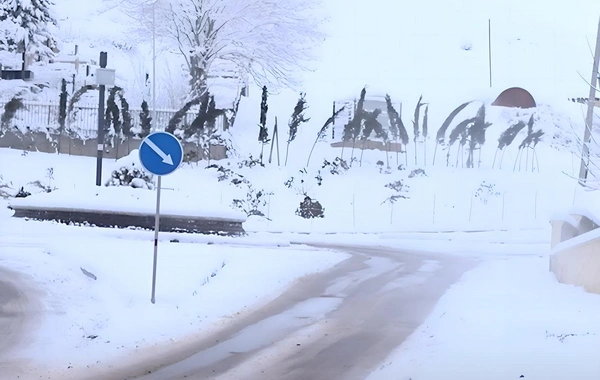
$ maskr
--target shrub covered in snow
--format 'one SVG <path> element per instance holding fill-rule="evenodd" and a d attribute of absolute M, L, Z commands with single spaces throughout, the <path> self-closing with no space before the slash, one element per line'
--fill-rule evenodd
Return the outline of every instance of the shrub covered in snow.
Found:
<path fill-rule="evenodd" d="M 12 127 L 11 123 L 16 116 L 18 110 L 24 108 L 24 104 L 21 98 L 13 97 L 10 101 L 5 104 L 3 112 L 0 118 L 0 130 L 7 130 Z"/>
<path fill-rule="evenodd" d="M 496 185 L 492 183 L 485 182 L 484 180 L 476 191 L 474 196 L 480 200 L 483 204 L 487 204 L 493 197 L 498 197 L 502 194 L 496 190 Z"/>
<path fill-rule="evenodd" d="M 395 203 L 399 199 L 410 199 L 407 195 L 409 187 L 404 184 L 402 180 L 399 180 L 394 182 L 386 184 L 385 187 L 394 191 L 394 193 L 383 201 L 382 204 L 388 203 L 391 204 Z"/>
<path fill-rule="evenodd" d="M 24 198 L 34 194 L 42 192 L 49 193 L 58 189 L 51 184 L 54 179 L 54 170 L 52 167 L 46 170 L 46 180 L 37 180 L 29 182 L 24 185 L 15 185 L 12 181 L 6 182 L 4 181 L 2 176 L 0 174 L 0 198 L 7 198 L 11 197 L 20 198 Z"/>
<path fill-rule="evenodd" d="M 115 169 L 112 171 L 110 179 L 106 182 L 106 186 L 129 186 L 135 188 L 150 189 L 154 189 L 153 175 L 145 171 L 140 163 L 138 150 L 134 150 L 127 156 L 120 159 L 116 162 Z"/>
<path fill-rule="evenodd" d="M 300 216 L 305 219 L 318 218 L 324 218 L 324 209 L 319 201 L 311 199 L 309 196 L 305 196 L 304 200 L 300 204 L 296 211 L 296 215 Z"/>
<path fill-rule="evenodd" d="M 337 156 L 333 162 L 330 162 L 327 160 L 325 158 L 322 166 L 322 170 L 323 169 L 327 168 L 332 175 L 338 175 L 343 173 L 349 170 L 349 166 L 347 162 L 344 160 L 338 157 Z"/>
<path fill-rule="evenodd" d="M 260 216 L 264 217 L 265 215 L 262 210 L 267 204 L 267 196 L 272 195 L 272 193 L 262 190 L 257 190 L 247 181 L 243 181 L 247 186 L 247 190 L 246 197 L 238 199 L 233 199 L 232 206 L 245 212 L 247 216 Z"/>
<path fill-rule="evenodd" d="M 421 177 L 425 177 L 427 176 L 424 170 L 420 168 L 417 169 L 413 170 L 412 170 L 408 177 L 408 178 Z"/>

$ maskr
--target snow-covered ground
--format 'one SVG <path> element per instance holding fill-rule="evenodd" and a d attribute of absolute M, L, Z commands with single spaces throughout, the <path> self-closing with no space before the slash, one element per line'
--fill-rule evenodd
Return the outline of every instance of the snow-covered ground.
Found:
<path fill-rule="evenodd" d="M 445 295 L 425 323 L 371 379 L 429 380 L 450 377 L 504 379 L 598 379 L 599 326 L 594 320 L 600 310 L 599 297 L 556 282 L 548 270 L 549 218 L 574 206 L 596 209 L 596 194 L 582 196 L 574 179 L 578 171 L 578 137 L 583 133 L 583 105 L 570 103 L 565 98 L 585 96 L 591 63 L 589 44 L 593 40 L 600 3 L 590 0 L 548 4 L 544 1 L 445 2 L 434 0 L 412 2 L 326 0 L 330 37 L 320 49 L 321 57 L 314 72 L 303 73 L 303 88 L 270 90 L 268 124 L 270 133 L 278 116 L 280 152 L 284 160 L 288 120 L 300 90 L 306 91 L 311 121 L 300 127 L 297 139 L 290 144 L 289 166 L 276 165 L 277 153 L 266 167 L 244 165 L 242 161 L 259 155 L 258 131 L 259 89 L 252 86 L 249 97 L 243 99 L 230 137 L 237 151 L 231 159 L 211 163 L 223 168 L 206 169 L 207 163 L 185 164 L 175 174 L 163 178 L 164 212 L 235 216 L 255 209 L 267 217 L 250 216 L 244 226 L 251 235 L 241 238 L 211 237 L 187 234 L 160 234 L 157 305 L 150 305 L 153 236 L 151 231 L 100 229 L 15 220 L 5 206 L 10 202 L 0 198 L 0 265 L 25 273 L 45 292 L 44 307 L 49 314 L 39 327 L 32 349 L 14 354 L 22 359 L 31 358 L 62 368 L 81 367 L 212 330 L 239 313 L 247 312 L 272 299 L 304 275 L 326 269 L 347 257 L 342 253 L 292 246 L 290 242 L 380 246 L 478 257 L 483 263 L 468 274 Z M 154 190 L 125 188 L 94 188 L 95 158 L 0 149 L 0 195 L 14 196 L 21 187 L 35 195 L 19 202 L 110 209 L 115 211 L 154 210 Z M 99 0 L 84 2 L 56 0 L 63 59 L 78 45 L 81 59 L 96 60 L 99 50 L 109 51 L 109 67 L 117 69 L 117 82 L 134 105 L 149 94 L 145 77 L 151 67 L 149 36 L 127 34 L 127 19 L 114 8 L 106 11 Z M 390 94 L 396 104 L 402 103 L 402 116 L 411 138 L 407 156 L 368 151 L 331 149 L 329 131 L 324 141 L 317 143 L 310 163 L 307 157 L 319 130 L 331 112 L 331 101 L 356 97 L 365 84 L 369 95 Z M 475 100 L 452 124 L 475 115 L 480 104 L 486 104 L 486 119 L 492 123 L 481 151 L 481 167 L 463 169 L 453 146 L 446 166 L 447 150 L 439 147 L 436 165 L 431 163 L 436 141 L 433 137 L 448 114 L 462 102 Z M 527 121 L 532 114 L 545 134 L 536 149 L 537 161 L 528 152 L 519 165 L 517 146 L 525 136 L 525 130 L 497 159 L 504 158 L 502 169 L 494 165 L 498 136 L 518 120 Z M 186 80 L 174 55 L 162 49 L 157 60 L 158 107 L 175 107 L 186 90 Z M 539 106 L 533 110 L 513 110 L 489 107 L 501 90 L 517 85 L 531 91 Z M 60 79 L 76 73 L 72 64 L 36 67 L 36 78 L 51 86 L 36 96 L 37 100 L 57 102 Z M 412 144 L 411 115 L 420 94 L 429 105 L 430 137 L 415 148 Z M 294 214 L 306 194 L 323 204 L 325 218 L 306 220 Z M 340 156 L 349 162 L 352 154 L 357 159 L 350 170 L 335 173 L 325 164 Z M 107 181 L 113 169 L 136 161 L 133 156 L 117 163 L 105 159 L 103 178 Z M 488 18 L 492 27 L 492 86 L 488 89 Z M 26 83 L 0 81 L 1 96 L 9 97 Z M 402 192 L 385 186 L 402 181 Z M 413 169 L 424 169 L 425 175 L 410 176 Z M 84 80 L 81 67 L 76 79 L 78 87 Z M 392 203 L 388 200 L 395 195 L 406 196 Z M 97 276 L 95 280 L 85 275 L 82 269 Z M 94 102 L 95 92 L 83 101 Z M 265 163 L 271 147 L 265 146 Z"/>
<path fill-rule="evenodd" d="M 445 378 L 505 380 L 510 379 L 572 379 L 591 380 L 600 378 L 600 364 L 596 358 L 600 344 L 600 325 L 597 320 L 600 310 L 600 296 L 587 293 L 580 288 L 559 284 L 548 270 L 548 255 L 537 256 L 488 260 L 469 272 L 442 297 L 435 309 L 415 333 L 369 376 L 367 380 L 432 380 Z"/>
<path fill-rule="evenodd" d="M 154 346 L 175 343 L 184 338 L 205 335 L 234 317 L 251 311 L 275 298 L 301 277 L 327 269 L 348 256 L 342 253 L 290 245 L 281 238 L 252 238 L 192 237 L 187 239 L 179 234 L 162 234 L 159 249 L 156 295 L 156 305 L 150 302 L 152 273 L 153 235 L 150 231 L 134 231 L 67 226 L 53 223 L 7 219 L 4 215 L 0 220 L 0 266 L 25 274 L 28 281 L 43 292 L 41 319 L 28 335 L 29 346 L 8 356 L 3 355 L 3 361 L 22 363 L 18 372 L 21 376 L 46 370 L 58 376 L 62 371 L 73 372 L 95 365 L 103 366 L 104 361 L 140 352 Z"/>
<path fill-rule="evenodd" d="M 6 208 L 1 212 L 0 257 L 3 266 L 28 274 L 47 294 L 43 304 L 49 313 L 36 335 L 32 349 L 15 353 L 14 358 L 35 358 L 42 365 L 65 371 L 110 361 L 120 355 L 135 354 L 159 344 L 176 344 L 185 336 L 200 336 L 218 327 L 240 313 L 248 312 L 272 299 L 304 275 L 326 269 L 346 258 L 344 254 L 289 245 L 293 243 L 367 245 L 472 256 L 482 263 L 452 287 L 419 330 L 371 376 L 375 379 L 435 379 L 444 374 L 464 374 L 468 379 L 481 376 L 541 378 L 558 370 L 580 375 L 581 379 L 594 379 L 598 374 L 592 354 L 600 332 L 593 319 L 599 310 L 599 298 L 572 287 L 558 284 L 548 270 L 549 233 L 548 216 L 560 206 L 569 207 L 577 197 L 572 182 L 547 165 L 540 174 L 503 171 L 426 169 L 429 176 L 410 179 L 410 198 L 390 224 L 390 210 L 364 196 L 372 189 L 382 187 L 395 174 L 381 174 L 375 167 L 354 168 L 342 176 L 324 179 L 321 200 L 334 203 L 349 186 L 356 186 L 356 196 L 365 206 L 355 208 L 356 224 L 351 223 L 352 208 L 340 203 L 327 209 L 324 223 L 305 221 L 290 212 L 295 203 L 287 200 L 292 190 L 278 184 L 290 173 L 281 168 L 244 168 L 241 172 L 255 184 L 272 188 L 271 203 L 262 208 L 271 220 L 253 217 L 244 225 L 255 232 L 244 238 L 211 237 L 188 234 L 161 234 L 156 306 L 150 303 L 153 232 L 68 226 L 51 223 L 16 220 Z M 0 167 L 4 180 L 14 188 L 24 186 L 37 194 L 30 199 L 60 200 L 61 190 L 72 195 L 71 202 L 84 203 L 94 177 L 95 159 L 2 149 Z M 245 192 L 219 179 L 217 172 L 187 164 L 172 176 L 164 177 L 163 185 L 179 197 L 198 197 L 197 208 L 212 201 L 213 207 L 228 210 L 233 198 Z M 481 184 L 482 177 L 529 196 L 504 199 L 504 222 L 499 191 L 486 193 L 487 204 L 473 195 L 461 198 L 461 189 Z M 103 205 L 117 207 L 140 192 L 137 206 L 153 203 L 153 190 L 115 187 L 96 190 L 124 199 Z M 429 205 L 428 196 L 447 192 L 446 202 L 462 202 L 453 208 L 436 198 L 436 221 L 424 220 L 434 216 L 432 210 L 419 220 L 419 213 Z M 36 180 L 55 190 L 47 196 L 29 182 Z M 104 179 L 120 164 L 106 159 Z M 81 268 L 97 276 L 97 281 L 85 276 Z M 56 355 L 48 354 L 48 347 L 57 347 Z M 224 167 L 239 170 L 234 161 Z M 58 331 L 65 339 L 55 340 Z M 533 198 L 538 190 L 537 207 Z"/>

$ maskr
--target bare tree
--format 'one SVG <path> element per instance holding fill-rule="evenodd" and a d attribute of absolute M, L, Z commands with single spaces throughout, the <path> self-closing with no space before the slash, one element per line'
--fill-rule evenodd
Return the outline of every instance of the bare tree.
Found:
<path fill-rule="evenodd" d="M 235 71 L 233 75 L 240 77 L 251 76 L 257 84 L 271 87 L 294 86 L 298 84 L 298 77 L 292 74 L 300 69 L 306 70 L 314 57 L 315 46 L 325 38 L 320 29 L 324 19 L 318 16 L 320 0 L 288 0 L 284 1 L 258 0 L 121 0 L 120 7 L 126 2 L 125 11 L 136 19 L 147 31 L 153 27 L 156 34 L 169 39 L 177 52 L 183 57 L 190 76 L 190 98 L 201 96 L 208 88 L 208 79 L 224 66 L 231 66 Z"/>

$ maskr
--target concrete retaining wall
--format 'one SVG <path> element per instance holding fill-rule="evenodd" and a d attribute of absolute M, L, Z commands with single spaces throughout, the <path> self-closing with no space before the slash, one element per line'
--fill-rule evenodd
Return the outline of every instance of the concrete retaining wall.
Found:
<path fill-rule="evenodd" d="M 54 133 L 30 132 L 25 134 L 15 131 L 6 131 L 0 137 L 0 148 L 7 148 L 48 153 L 55 153 L 79 156 L 96 157 L 97 153 L 97 143 L 96 139 L 84 140 Z M 123 157 L 127 155 L 133 150 L 138 149 L 142 139 L 130 138 L 120 142 L 116 142 L 114 146 L 105 145 L 104 157 L 115 159 Z M 206 154 L 201 148 L 198 153 L 198 148 L 195 144 L 189 143 L 183 143 L 185 161 L 190 161 L 194 162 L 205 158 Z M 226 158 L 226 150 L 224 146 L 211 146 L 211 160 L 218 160 Z"/>
<path fill-rule="evenodd" d="M 583 287 L 588 292 L 600 294 L 600 237 L 596 231 L 580 236 L 583 240 L 581 243 L 569 244 L 564 248 L 558 245 L 550 258 L 550 269 L 556 276 L 559 282 Z M 590 239 L 585 239 L 588 234 L 594 237 Z"/>
<path fill-rule="evenodd" d="M 577 215 L 571 215 L 571 220 L 567 221 L 557 220 L 552 221 L 552 247 L 553 251 L 550 257 L 550 270 L 556 277 L 559 282 L 583 287 L 588 292 L 600 294 L 600 231 L 597 224 L 585 216 Z"/>
<path fill-rule="evenodd" d="M 100 227 L 111 227 L 128 228 L 133 226 L 148 229 L 154 229 L 155 214 L 129 213 L 114 212 L 105 210 L 100 211 L 60 208 L 10 205 L 15 212 L 13 217 L 37 220 L 50 220 L 68 224 L 88 224 Z M 182 232 L 236 236 L 245 234 L 243 227 L 244 219 L 234 219 L 218 217 L 199 217 L 162 214 L 160 218 L 160 231 L 169 232 Z"/>

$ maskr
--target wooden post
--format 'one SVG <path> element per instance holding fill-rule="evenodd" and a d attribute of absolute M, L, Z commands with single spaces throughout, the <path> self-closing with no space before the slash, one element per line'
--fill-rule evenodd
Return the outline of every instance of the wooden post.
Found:
<path fill-rule="evenodd" d="M 335 138 L 335 116 L 332 123 L 332 142 L 334 142 Z M 336 105 L 334 100 L 333 102 L 333 106 L 332 113 L 333 111 L 332 115 L 335 115 L 336 111 Z"/>
<path fill-rule="evenodd" d="M 269 158 L 268 162 L 270 163 L 272 162 L 272 158 L 275 141 L 277 138 L 277 143 L 278 141 L 278 135 L 277 120 L 277 116 L 275 119 L 275 124 L 273 134 L 272 141 Z M 279 164 L 279 158 L 278 160 L 278 166 Z M 279 156 L 279 150 L 278 153 L 278 158 Z"/>

